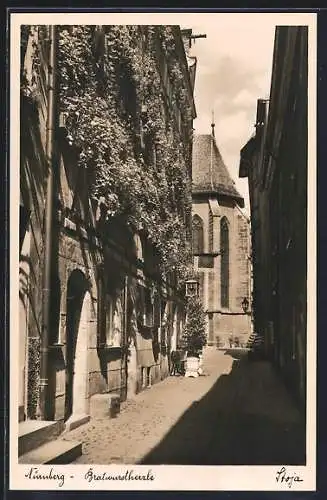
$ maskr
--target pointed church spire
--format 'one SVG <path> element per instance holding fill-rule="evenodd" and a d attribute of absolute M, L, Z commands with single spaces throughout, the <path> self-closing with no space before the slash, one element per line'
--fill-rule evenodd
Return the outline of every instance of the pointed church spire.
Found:
<path fill-rule="evenodd" d="M 215 123 L 214 114 L 214 110 L 212 110 L 212 121 L 211 125 L 212 129 L 212 136 L 215 137 Z"/>

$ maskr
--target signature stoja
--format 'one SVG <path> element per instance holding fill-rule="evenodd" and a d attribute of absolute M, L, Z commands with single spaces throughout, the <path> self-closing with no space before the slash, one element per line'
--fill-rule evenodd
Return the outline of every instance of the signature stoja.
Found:
<path fill-rule="evenodd" d="M 298 474 L 294 473 L 290 474 L 287 470 L 285 466 L 283 466 L 277 471 L 276 476 L 276 482 L 279 483 L 283 483 L 289 487 L 290 488 L 292 487 L 293 483 L 302 482 L 303 482 L 303 480 Z"/>

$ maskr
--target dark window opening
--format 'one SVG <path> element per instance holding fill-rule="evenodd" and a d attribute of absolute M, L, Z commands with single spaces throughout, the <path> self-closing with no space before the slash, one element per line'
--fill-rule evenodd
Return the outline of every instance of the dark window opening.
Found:
<path fill-rule="evenodd" d="M 227 220 L 224 217 L 221 222 L 220 230 L 221 250 L 221 307 L 225 308 L 229 308 L 229 232 Z"/>
<path fill-rule="evenodd" d="M 201 218 L 197 215 L 193 216 L 192 224 L 192 228 L 193 250 L 193 254 L 196 254 L 195 255 L 204 253 L 204 243 L 203 222 Z"/>
<path fill-rule="evenodd" d="M 212 253 L 213 251 L 213 216 L 210 210 L 209 219 L 209 253 Z"/>

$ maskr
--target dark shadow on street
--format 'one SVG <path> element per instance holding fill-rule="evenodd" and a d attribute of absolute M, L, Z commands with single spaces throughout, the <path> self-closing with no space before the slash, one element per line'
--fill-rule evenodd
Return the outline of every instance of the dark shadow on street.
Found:
<path fill-rule="evenodd" d="M 200 400 L 194 402 L 158 445 L 149 452 L 139 463 L 149 465 L 161 464 L 192 465 L 305 465 L 305 423 L 296 417 L 297 413 L 281 407 L 277 409 L 273 401 L 269 404 L 261 400 L 266 389 L 258 376 L 262 369 L 266 374 L 270 367 L 267 362 L 262 362 L 260 369 L 258 362 L 252 363 L 247 359 L 246 352 L 233 349 L 230 354 L 234 358 L 232 368 L 229 374 L 221 375 L 206 395 Z M 276 389 L 268 384 L 268 392 L 267 401 L 270 393 L 276 397 Z M 197 384 L 198 378 L 192 381 Z"/>
<path fill-rule="evenodd" d="M 232 357 L 235 360 L 243 359 L 248 354 L 248 350 L 244 348 L 228 348 L 224 350 L 224 355 L 228 355 Z"/>

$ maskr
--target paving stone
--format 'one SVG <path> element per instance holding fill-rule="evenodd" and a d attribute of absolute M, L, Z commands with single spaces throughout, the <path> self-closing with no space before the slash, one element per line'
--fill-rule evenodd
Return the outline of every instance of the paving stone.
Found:
<path fill-rule="evenodd" d="M 286 390 L 268 362 L 249 362 L 243 351 L 219 351 L 210 346 L 205 352 L 204 367 L 208 376 L 199 378 L 170 377 L 152 387 L 151 391 L 145 391 L 123 404 L 119 416 L 115 420 L 99 419 L 88 423 L 66 434 L 66 439 L 83 440 L 83 455 L 75 462 L 96 464 L 125 463 L 203 465 L 213 464 L 240 465 L 264 464 L 269 465 L 284 463 L 295 464 L 305 464 L 305 428 L 300 415 Z"/>

